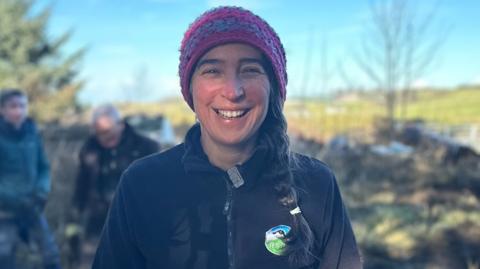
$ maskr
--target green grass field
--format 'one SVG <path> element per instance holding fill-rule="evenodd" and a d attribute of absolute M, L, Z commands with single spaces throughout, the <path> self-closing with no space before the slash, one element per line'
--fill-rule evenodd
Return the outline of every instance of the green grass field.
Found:
<path fill-rule="evenodd" d="M 289 99 L 285 105 L 285 112 L 289 125 L 289 131 L 309 138 L 320 139 L 327 139 L 336 133 L 357 132 L 367 132 L 373 129 L 375 120 L 385 116 L 385 108 L 382 102 L 382 96 L 380 92 L 379 93 L 349 94 L 349 99 L 345 96 L 330 100 L 310 98 L 306 100 L 296 99 Z M 405 117 L 401 120 L 410 119 L 422 119 L 426 121 L 442 125 L 480 124 L 480 87 L 474 88 L 460 88 L 452 90 L 419 90 L 412 92 L 410 101 L 407 107 Z M 124 104 L 120 106 L 124 114 L 144 113 L 148 115 L 162 114 L 166 116 L 174 126 L 192 124 L 195 120 L 194 114 L 180 98 L 157 103 L 139 104 Z M 396 117 L 400 120 L 400 108 L 397 106 Z"/>
<path fill-rule="evenodd" d="M 287 101 L 285 111 L 291 132 L 300 133 L 307 137 L 318 139 L 325 139 L 337 133 L 356 132 L 368 132 L 372 130 L 376 120 L 385 116 L 385 107 L 382 103 L 382 99 L 380 94 L 369 93 L 359 95 L 351 94 L 349 98 L 338 98 L 328 101 L 317 99 Z M 411 99 L 406 107 L 406 115 L 401 117 L 400 105 L 396 110 L 396 118 L 402 120 L 422 119 L 428 122 L 446 126 L 468 124 L 480 124 L 480 87 L 475 88 L 448 90 L 421 90 L 411 93 Z"/>

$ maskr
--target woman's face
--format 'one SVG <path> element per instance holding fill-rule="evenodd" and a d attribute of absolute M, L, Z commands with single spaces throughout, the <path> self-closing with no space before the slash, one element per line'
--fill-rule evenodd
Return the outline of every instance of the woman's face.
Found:
<path fill-rule="evenodd" d="M 264 67 L 264 61 L 261 52 L 252 46 L 236 43 L 232 43 L 215 47 L 201 57 L 192 76 L 191 89 L 195 112 L 201 126 L 202 138 L 202 143 L 212 143 L 219 146 L 240 146 L 251 145 L 255 142 L 259 128 L 265 119 L 268 110 L 270 89 L 269 78 Z"/>

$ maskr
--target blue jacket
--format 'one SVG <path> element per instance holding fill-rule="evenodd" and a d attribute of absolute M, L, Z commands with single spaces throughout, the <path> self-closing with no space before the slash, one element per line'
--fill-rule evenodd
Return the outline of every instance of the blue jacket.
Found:
<path fill-rule="evenodd" d="M 15 212 L 18 208 L 29 204 L 33 206 L 38 206 L 45 202 L 50 189 L 50 182 L 49 165 L 43 149 L 42 143 L 34 122 L 28 118 L 19 130 L 15 130 L 13 126 L 0 117 L 0 210 L 10 212 Z"/>
<path fill-rule="evenodd" d="M 262 172 L 268 164 L 268 152 L 259 147 L 252 157 L 242 165 L 235 166 L 245 184 L 240 186 L 225 172 L 211 165 L 200 144 L 200 129 L 196 126 L 189 131 L 185 143 L 162 153 L 149 156 L 136 162 L 124 173 L 102 234 L 92 269 L 151 269 L 155 268 L 174 269 L 227 269 L 291 269 L 285 256 L 274 255 L 266 247 L 267 232 L 277 227 L 291 226 L 292 219 L 288 210 L 279 204 L 274 187 L 274 179 Z M 293 172 L 300 189 L 300 206 L 315 235 L 315 246 L 312 252 L 318 259 L 304 269 L 356 269 L 362 267 L 351 225 L 334 176 L 328 167 L 318 160 L 298 155 L 303 169 Z"/>

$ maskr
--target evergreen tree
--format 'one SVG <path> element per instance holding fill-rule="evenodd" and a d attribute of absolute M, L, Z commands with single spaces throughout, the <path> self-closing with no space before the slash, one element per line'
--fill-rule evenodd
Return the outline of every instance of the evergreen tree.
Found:
<path fill-rule="evenodd" d="M 20 88 L 27 92 L 32 103 L 32 114 L 36 117 L 43 120 L 59 117 L 67 110 L 76 106 L 75 99 L 77 91 L 81 88 L 82 82 L 75 79 L 78 73 L 78 65 L 84 53 L 83 48 L 69 55 L 64 55 L 62 49 L 71 36 L 71 31 L 67 32 L 56 38 L 51 37 L 47 32 L 47 26 L 51 13 L 52 7 L 48 7 L 33 15 L 32 8 L 35 3 L 35 0 L 0 0 L 0 88 Z"/>

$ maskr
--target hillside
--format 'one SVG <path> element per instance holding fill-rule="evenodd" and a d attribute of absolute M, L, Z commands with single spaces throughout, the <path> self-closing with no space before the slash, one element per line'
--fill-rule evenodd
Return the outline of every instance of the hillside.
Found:
<path fill-rule="evenodd" d="M 373 129 L 375 120 L 384 115 L 384 108 L 381 93 L 368 92 L 359 94 L 355 93 L 343 94 L 331 100 L 312 98 L 306 100 L 288 99 L 285 105 L 285 112 L 291 132 L 318 140 L 325 140 L 337 133 L 356 132 L 368 132 Z M 480 124 L 480 86 L 478 87 L 462 88 L 447 90 L 419 90 L 412 92 L 405 119 L 416 119 L 420 118 L 426 121 L 441 125 Z M 121 110 L 126 114 L 144 113 L 148 115 L 161 114 L 165 115 L 175 127 L 180 126 L 191 125 L 194 121 L 194 115 L 181 98 L 154 103 L 120 104 Z M 400 114 L 399 108 L 396 115 Z"/>

